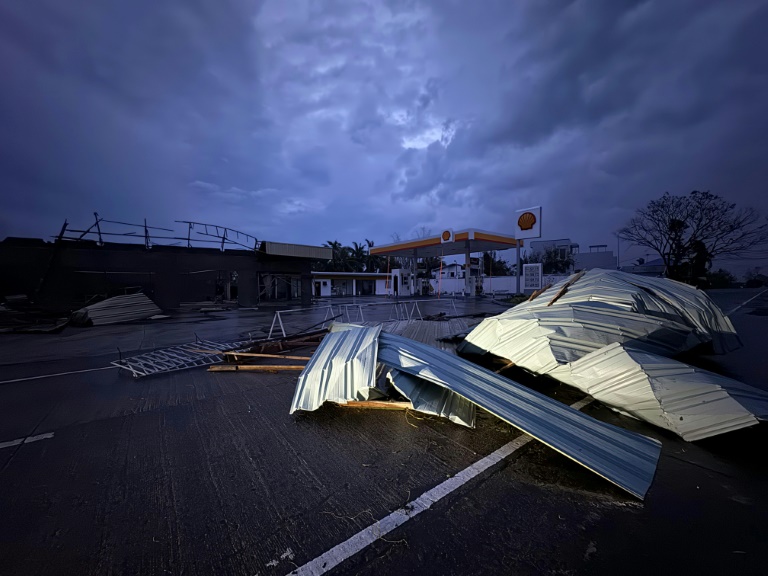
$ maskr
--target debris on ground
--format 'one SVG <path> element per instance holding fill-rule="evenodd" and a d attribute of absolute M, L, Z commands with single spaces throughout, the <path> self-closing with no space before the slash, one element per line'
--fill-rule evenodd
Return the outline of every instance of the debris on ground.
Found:
<path fill-rule="evenodd" d="M 726 377 L 682 363 L 672 359 L 614 343 L 589 354 L 574 362 L 554 370 L 549 375 L 578 388 L 604 404 L 620 407 L 619 411 L 672 431 L 687 441 L 693 441 L 755 425 L 768 415 L 768 394 Z"/>
<path fill-rule="evenodd" d="M 405 396 L 409 395 L 413 406 L 430 406 L 434 412 L 452 419 L 467 419 L 474 425 L 474 407 L 479 406 L 548 445 L 638 497 L 643 498 L 653 479 L 661 445 L 654 440 L 596 420 L 570 407 L 455 355 L 405 337 L 383 331 L 381 326 L 360 326 L 335 324 L 299 377 L 290 412 L 317 409 L 325 400 L 342 404 L 352 400 L 369 400 L 383 392 L 377 387 L 376 362 L 391 370 L 390 379 Z M 433 388 L 413 394 L 423 381 Z M 444 393 L 433 395 L 438 388 Z"/>
<path fill-rule="evenodd" d="M 91 326 L 106 325 L 147 319 L 161 314 L 162 310 L 158 307 L 145 295 L 141 293 L 116 296 L 94 304 L 89 305 L 72 313 L 71 318 L 71 324 L 78 326 Z"/>
<path fill-rule="evenodd" d="M 155 350 L 134 356 L 120 359 L 112 362 L 115 366 L 130 371 L 135 378 L 139 378 L 164 373 L 201 367 L 208 367 L 214 371 L 258 371 L 275 372 L 283 370 L 302 370 L 309 356 L 281 354 L 287 349 L 316 347 L 320 339 L 327 333 L 324 329 L 290 336 L 284 339 L 244 340 L 229 342 L 216 342 L 200 340 L 186 344 Z M 280 364 L 270 365 L 266 369 L 252 363 L 258 360 L 280 361 Z M 299 360 L 302 364 L 294 365 L 293 360 Z M 292 361 L 289 366 L 285 361 Z"/>
<path fill-rule="evenodd" d="M 668 279 L 644 277 L 618 271 L 596 269 L 575 275 L 540 292 L 527 301 L 497 316 L 485 319 L 469 334 L 458 349 L 465 354 L 491 354 L 507 360 L 509 364 L 540 375 L 547 375 L 591 395 L 616 410 L 672 431 L 687 440 L 696 440 L 756 424 L 768 410 L 768 394 L 743 384 L 669 359 L 683 352 L 706 347 L 719 354 L 739 349 L 741 342 L 731 322 L 705 293 L 693 287 Z"/>

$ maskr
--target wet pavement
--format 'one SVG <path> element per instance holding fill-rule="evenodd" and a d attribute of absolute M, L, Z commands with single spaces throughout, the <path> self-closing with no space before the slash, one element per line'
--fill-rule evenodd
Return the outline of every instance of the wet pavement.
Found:
<path fill-rule="evenodd" d="M 181 314 L 161 322 L 65 330 L 61 335 L 1 335 L 0 340 L 0 445 L 24 438 L 35 441 L 0 448 L 0 574 L 284 574 L 310 561 L 519 436 L 519 431 L 483 412 L 475 431 L 410 412 L 368 411 L 327 406 L 312 414 L 288 415 L 296 374 L 211 373 L 198 369 L 136 380 L 108 366 L 118 353 L 130 354 L 201 338 L 223 341 L 266 335 L 275 309 Z M 594 403 L 582 410 L 594 417 L 660 439 L 663 449 L 656 477 L 643 503 L 541 444 L 531 443 L 334 568 L 333 573 L 398 574 L 647 574 L 651 572 L 764 574 L 767 560 L 768 468 L 762 455 L 768 434 L 764 425 L 692 444 Z M 762 343 L 768 323 L 768 294 L 762 294 L 731 317 L 746 347 L 725 357 L 701 357 L 701 363 L 766 390 L 768 366 Z M 512 372 L 508 375 L 570 405 L 582 396 L 562 385 Z M 322 301 L 311 314 L 296 313 L 285 327 L 291 333 L 323 320 Z M 503 311 L 489 299 L 456 302 L 460 314 Z M 712 293 L 726 312 L 760 291 Z M 395 313 L 389 302 L 364 309 L 366 321 Z M 424 315 L 438 312 L 448 304 L 421 303 Z"/>

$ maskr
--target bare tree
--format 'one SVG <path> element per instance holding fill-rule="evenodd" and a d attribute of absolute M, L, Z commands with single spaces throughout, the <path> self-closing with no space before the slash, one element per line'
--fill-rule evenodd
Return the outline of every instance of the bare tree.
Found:
<path fill-rule="evenodd" d="M 686 196 L 674 196 L 666 192 L 661 198 L 652 201 L 644 208 L 639 209 L 629 223 L 618 232 L 620 238 L 656 251 L 664 262 L 669 277 L 682 280 L 703 276 L 709 268 L 713 258 L 727 256 L 736 258 L 751 256 L 758 247 L 768 243 L 768 221 L 752 208 L 741 208 L 708 191 L 694 191 Z"/>

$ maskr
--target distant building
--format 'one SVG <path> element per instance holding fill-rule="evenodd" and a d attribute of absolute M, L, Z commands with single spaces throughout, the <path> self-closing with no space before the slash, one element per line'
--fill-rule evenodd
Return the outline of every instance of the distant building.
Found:
<path fill-rule="evenodd" d="M 613 252 L 608 250 L 606 245 L 589 245 L 589 252 L 582 252 L 578 243 L 572 242 L 571 238 L 563 238 L 563 239 L 530 241 L 531 252 L 538 252 L 542 253 L 553 248 L 557 250 L 559 258 L 564 259 L 570 255 L 573 259 L 574 263 L 570 271 L 581 270 L 587 270 L 595 268 L 611 269 L 615 269 L 617 265 L 617 260 Z"/>
<path fill-rule="evenodd" d="M 565 259 L 568 254 L 576 255 L 579 251 L 579 244 L 573 243 L 570 239 L 566 238 L 565 239 L 547 240 L 538 240 L 530 242 L 530 247 L 532 252 L 536 252 L 543 253 L 549 249 L 556 248 L 560 258 Z"/>
<path fill-rule="evenodd" d="M 588 252 L 578 252 L 574 254 L 574 268 L 578 270 L 587 270 L 596 268 L 609 269 L 615 269 L 617 266 L 617 259 L 613 252 L 608 250 L 606 245 L 591 245 Z"/>
<path fill-rule="evenodd" d="M 462 264 L 455 263 L 445 264 L 442 266 L 442 270 L 439 268 L 432 270 L 432 277 L 436 279 L 440 278 L 445 279 L 454 278 L 459 279 L 465 279 L 466 267 Z M 470 276 L 480 276 L 481 274 L 480 258 L 471 257 L 470 260 Z"/>
<path fill-rule="evenodd" d="M 639 275 L 657 277 L 664 276 L 666 268 L 662 259 L 658 258 L 653 260 L 647 261 L 629 266 L 621 266 L 621 271 Z"/>

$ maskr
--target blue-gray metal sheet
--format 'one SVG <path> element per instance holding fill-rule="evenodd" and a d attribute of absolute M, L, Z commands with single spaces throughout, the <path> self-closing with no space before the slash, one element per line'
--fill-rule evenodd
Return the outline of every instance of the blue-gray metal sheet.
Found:
<path fill-rule="evenodd" d="M 549 374 L 578 388 L 596 399 L 625 413 L 674 432 L 687 441 L 694 441 L 755 425 L 760 417 L 768 411 L 768 394 L 762 391 L 720 375 L 687 365 L 679 361 L 631 348 L 616 343 L 605 347 Z"/>
<path fill-rule="evenodd" d="M 446 418 L 457 424 L 474 428 L 476 423 L 476 408 L 472 402 L 448 389 L 396 369 L 389 369 L 387 376 L 388 380 L 396 390 L 410 401 L 414 410 L 424 413 Z"/>
<path fill-rule="evenodd" d="M 379 360 L 389 366 L 442 386 L 453 391 L 638 497 L 643 498 L 652 482 L 660 452 L 660 442 L 596 420 L 559 402 L 463 359 L 402 337 L 381 332 L 379 339 Z"/>
<path fill-rule="evenodd" d="M 326 401 L 341 403 L 357 400 L 369 400 L 376 383 L 377 349 L 377 338 L 381 330 L 381 326 L 365 327 L 346 326 L 325 336 L 320 345 L 299 376 L 290 411 L 291 414 L 297 410 L 312 411 L 317 409 Z"/>

